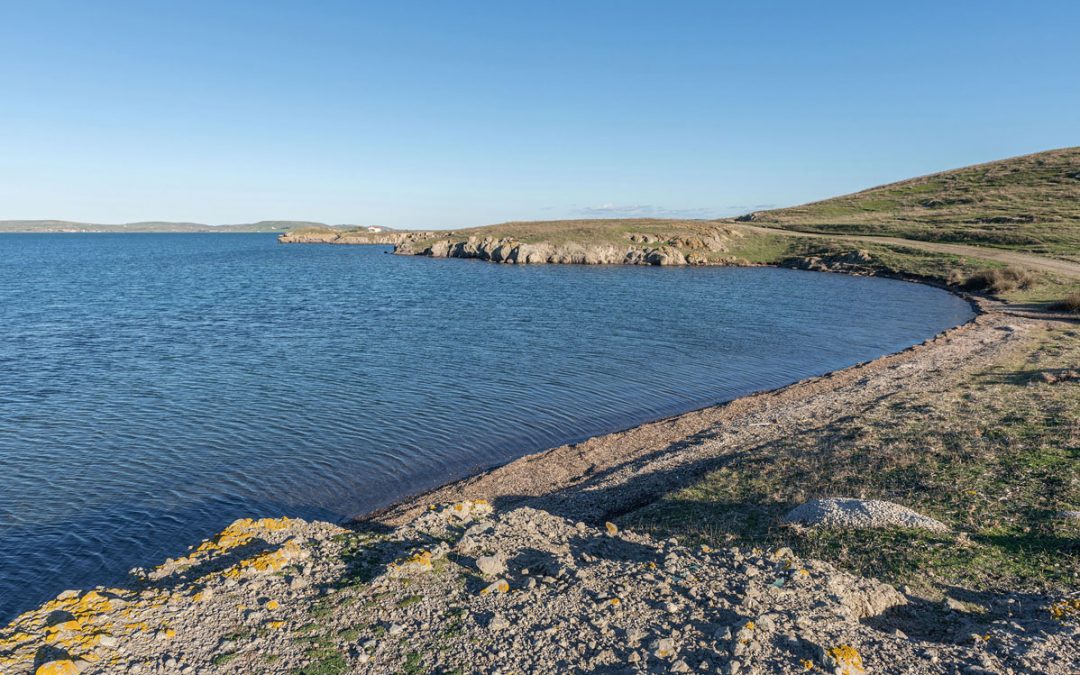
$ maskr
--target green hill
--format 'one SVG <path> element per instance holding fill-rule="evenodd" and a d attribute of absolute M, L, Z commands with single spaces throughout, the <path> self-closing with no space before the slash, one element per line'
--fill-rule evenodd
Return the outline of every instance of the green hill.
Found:
<path fill-rule="evenodd" d="M 828 233 L 885 235 L 930 241 L 957 242 L 1007 248 L 1075 259 L 1080 255 L 1080 147 L 1071 147 L 992 162 L 910 179 L 796 207 L 750 213 L 737 219 L 775 228 Z"/>

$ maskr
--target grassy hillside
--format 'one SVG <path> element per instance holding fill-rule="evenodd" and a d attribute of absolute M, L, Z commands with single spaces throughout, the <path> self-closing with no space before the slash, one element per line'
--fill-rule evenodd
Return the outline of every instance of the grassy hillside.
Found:
<path fill-rule="evenodd" d="M 566 262 L 580 259 L 557 253 L 606 249 L 615 251 L 666 250 L 693 264 L 772 264 L 930 279 L 969 290 L 984 290 L 1013 301 L 1049 305 L 1068 297 L 1074 305 L 1080 301 L 1080 288 L 1075 275 L 1056 266 L 1039 265 L 1023 255 L 979 254 L 990 248 L 1080 262 L 1080 148 L 1067 148 L 984 164 L 908 180 L 798 207 L 753 213 L 740 218 L 713 221 L 656 219 L 585 220 L 514 222 L 451 231 L 414 232 L 399 253 L 441 255 L 463 243 L 489 241 L 488 252 L 499 244 L 541 246 L 556 251 L 549 262 Z M 312 242 L 324 238 L 337 243 L 365 243 L 362 229 L 337 229 L 315 226 L 290 230 Z M 844 239 L 841 235 L 878 235 L 906 239 L 910 242 Z M 778 230 L 820 233 L 825 237 L 789 236 Z M 594 256 L 593 262 L 619 262 L 616 257 Z M 944 244 L 967 243 L 969 249 L 951 249 Z M 743 225 L 776 228 L 773 232 Z M 357 232 L 350 242 L 342 235 Z"/>
<path fill-rule="evenodd" d="M 1080 260 L 1080 146 L 1044 152 L 923 176 L 801 206 L 753 213 L 739 219 L 766 226 L 825 233 L 874 234 L 932 241 L 960 242 L 1008 248 Z"/>

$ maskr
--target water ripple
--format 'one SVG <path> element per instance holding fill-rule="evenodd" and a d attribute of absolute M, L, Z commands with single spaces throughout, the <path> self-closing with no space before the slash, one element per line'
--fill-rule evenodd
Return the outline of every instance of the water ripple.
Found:
<path fill-rule="evenodd" d="M 574 267 L 518 267 L 396 257 L 369 247 L 282 246 L 266 235 L 0 235 L 0 316 L 6 337 L 0 344 L 0 620 L 69 587 L 116 582 L 131 568 L 175 555 L 239 516 L 287 515 L 342 519 L 387 504 L 394 499 L 523 454 L 795 381 L 909 346 L 970 317 L 967 305 L 935 289 L 891 281 L 768 269 L 670 269 Z"/>

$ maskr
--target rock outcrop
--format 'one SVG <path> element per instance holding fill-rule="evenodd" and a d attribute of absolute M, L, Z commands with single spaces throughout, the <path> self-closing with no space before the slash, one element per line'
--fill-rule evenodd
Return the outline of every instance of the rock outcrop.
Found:
<path fill-rule="evenodd" d="M 370 245 L 389 245 L 398 246 L 416 240 L 430 237 L 434 233 L 428 232 L 385 232 L 377 233 L 362 231 L 322 229 L 301 229 L 287 232 L 278 236 L 278 241 L 282 243 L 316 243 Z"/>
<path fill-rule="evenodd" d="M 1070 599 L 1027 597 L 999 621 L 992 615 L 952 620 L 954 633 L 927 630 L 950 609 L 903 595 L 889 585 L 842 572 L 825 563 L 798 558 L 791 550 L 721 550 L 656 539 L 615 526 L 593 527 L 528 507 L 495 514 L 491 504 L 480 500 L 435 507 L 397 530 L 368 532 L 291 519 L 240 520 L 183 556 L 148 571 L 138 570 L 128 587 L 66 592 L 0 629 L 0 673 L 429 672 L 625 672 L 630 673 L 901 672 L 914 673 L 1003 672 L 1073 673 L 1080 665 L 1080 605 Z"/>
<path fill-rule="evenodd" d="M 396 252 L 401 254 L 453 258 L 470 258 L 499 263 L 514 264 L 621 264 L 662 266 L 696 264 L 707 264 L 709 260 L 704 250 L 686 255 L 676 245 L 665 243 L 654 245 L 643 245 L 633 242 L 621 247 L 613 245 L 590 245 L 571 242 L 556 245 L 545 243 L 523 243 L 510 238 L 470 237 L 464 240 L 440 239 L 433 242 L 407 242 L 398 247 Z"/>
<path fill-rule="evenodd" d="M 507 264 L 620 264 L 670 266 L 718 264 L 739 264 L 739 260 L 727 255 L 729 238 L 739 236 L 734 230 L 715 228 L 700 235 L 675 235 L 666 238 L 646 233 L 632 233 L 625 235 L 626 244 L 606 243 L 582 243 L 574 241 L 555 243 L 518 241 L 512 237 L 482 236 L 422 231 L 373 233 L 358 231 L 306 228 L 288 232 L 278 238 L 283 243 L 311 243 L 393 245 L 397 254 L 449 258 L 468 258 Z"/>
<path fill-rule="evenodd" d="M 872 274 L 878 271 L 871 254 L 863 250 L 854 250 L 847 253 L 817 256 L 804 256 L 788 258 L 780 262 L 781 266 L 812 271 L 839 272 L 851 274 Z"/>

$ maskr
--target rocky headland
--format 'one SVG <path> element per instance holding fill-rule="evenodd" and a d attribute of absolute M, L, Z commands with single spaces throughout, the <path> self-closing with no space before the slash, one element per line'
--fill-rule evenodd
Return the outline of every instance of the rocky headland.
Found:
<path fill-rule="evenodd" d="M 420 231 L 380 234 L 346 231 L 310 230 L 285 233 L 278 238 L 283 243 L 378 244 L 395 246 L 394 252 L 401 255 L 415 255 L 442 258 L 464 258 L 511 264 L 626 264 L 649 265 L 699 265 L 713 263 L 738 264 L 738 259 L 722 257 L 728 250 L 726 243 L 733 233 L 732 229 L 714 228 L 704 236 L 678 236 L 666 238 L 646 233 L 626 233 L 623 244 L 571 240 L 567 241 L 528 243 L 509 236 L 482 236 Z"/>

